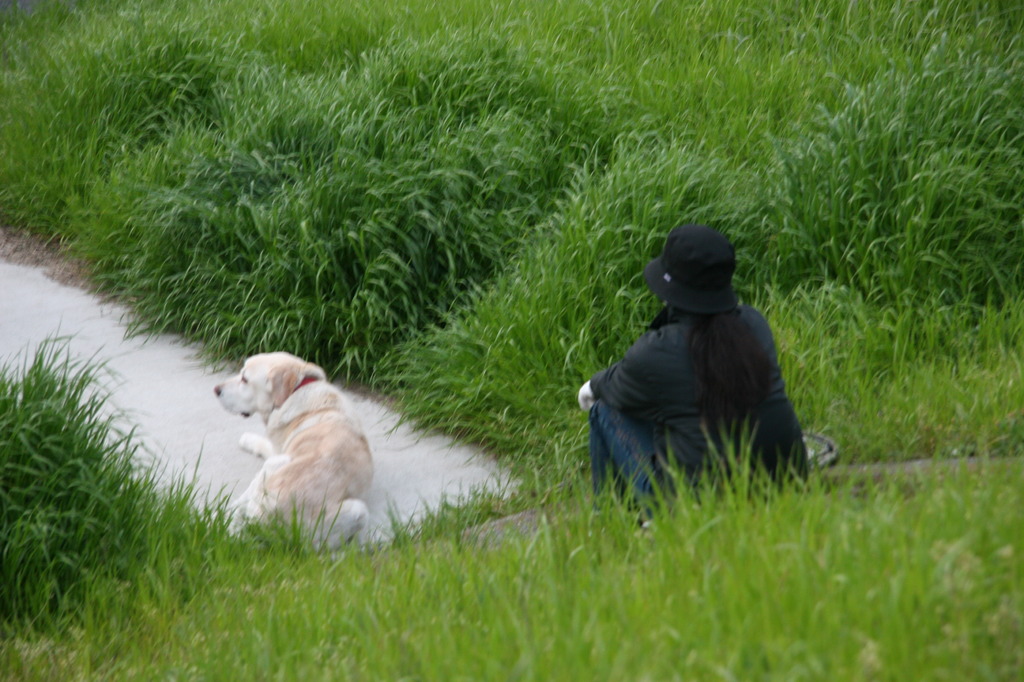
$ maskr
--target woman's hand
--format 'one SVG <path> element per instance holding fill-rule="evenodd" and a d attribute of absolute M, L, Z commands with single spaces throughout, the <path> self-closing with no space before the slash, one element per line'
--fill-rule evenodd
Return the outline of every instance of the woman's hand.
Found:
<path fill-rule="evenodd" d="M 596 400 L 591 388 L 589 379 L 579 390 L 578 395 L 578 402 L 581 409 L 588 412 L 593 406 Z"/>

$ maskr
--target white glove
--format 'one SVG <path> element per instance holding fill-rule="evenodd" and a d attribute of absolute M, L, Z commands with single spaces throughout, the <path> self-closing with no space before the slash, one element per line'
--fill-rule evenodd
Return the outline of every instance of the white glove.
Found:
<path fill-rule="evenodd" d="M 583 384 L 578 393 L 578 402 L 581 409 L 585 411 L 589 411 L 595 403 L 596 399 L 591 389 L 590 380 Z"/>

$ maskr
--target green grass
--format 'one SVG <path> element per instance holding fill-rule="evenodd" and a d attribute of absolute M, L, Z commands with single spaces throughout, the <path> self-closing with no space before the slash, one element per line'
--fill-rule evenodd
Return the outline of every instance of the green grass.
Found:
<path fill-rule="evenodd" d="M 0 668 L 11 679 L 95 678 L 586 679 L 1018 679 L 1021 675 L 1020 469 L 1012 457 L 1024 451 L 1024 308 L 1021 304 L 1024 212 L 1024 14 L 1018 2 L 587 1 L 314 2 L 310 0 L 79 0 L 76 8 L 0 16 L 0 213 L 7 222 L 61 238 L 95 263 L 101 284 L 134 305 L 141 327 L 180 332 L 220 358 L 287 349 L 395 397 L 409 419 L 487 446 L 523 481 L 517 495 L 441 510 L 418 532 L 407 528 L 388 552 L 324 561 L 279 538 L 227 539 L 215 517 L 191 521 L 184 502 L 129 503 L 88 529 L 128 548 L 109 573 L 94 571 L 103 542 L 65 543 L 76 570 L 61 574 L 30 514 L 4 517 L 26 531 L 4 546 L 4 572 L 15 548 L 35 562 L 12 575 Z M 643 538 L 620 509 L 592 515 L 586 495 L 586 424 L 573 399 L 579 383 L 620 356 L 656 309 L 638 274 L 672 227 L 687 220 L 716 224 L 738 245 L 740 296 L 764 310 L 774 329 L 789 390 L 805 427 L 835 437 L 847 462 L 976 456 L 991 460 L 979 476 L 924 477 L 910 495 L 896 487 L 788 492 L 754 502 L 731 498 L 676 509 Z M 466 524 L 540 504 L 554 511 L 538 534 L 485 552 L 458 539 Z M 87 406 L 89 375 L 55 361 L 41 386 Z M 3 398 L 21 421 L 35 410 L 13 398 L 32 381 L 8 378 Z M 3 488 L 49 500 L 61 489 L 34 479 Z M 65 429 L 37 420 L 40 443 Z M 75 503 L 82 520 L 102 503 Z"/>
<path fill-rule="evenodd" d="M 968 475 L 920 478 L 911 494 L 892 485 L 855 493 L 848 487 L 779 493 L 757 502 L 731 494 L 657 515 L 652 531 L 638 533 L 632 516 L 613 506 L 593 515 L 586 500 L 569 497 L 565 507 L 551 512 L 536 533 L 486 550 L 452 536 L 398 546 L 382 554 L 349 553 L 336 562 L 275 550 L 234 552 L 205 570 L 204 588 L 187 600 L 144 595 L 111 618 L 105 601 L 90 605 L 87 629 L 76 638 L 53 639 L 29 634 L 4 642 L 0 654 L 12 679 L 94 678 L 325 679 L 759 679 L 1016 679 L 1024 665 L 1019 647 L 1024 579 L 1019 558 L 1020 516 L 1022 481 L 1019 465 Z"/>

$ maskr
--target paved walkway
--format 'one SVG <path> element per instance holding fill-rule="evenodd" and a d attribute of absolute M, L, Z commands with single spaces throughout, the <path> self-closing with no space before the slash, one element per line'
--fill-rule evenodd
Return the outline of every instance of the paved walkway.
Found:
<path fill-rule="evenodd" d="M 72 356 L 104 362 L 113 374 L 107 382 L 113 406 L 125 412 L 164 481 L 185 478 L 195 481 L 206 496 L 240 492 L 260 468 L 262 461 L 238 448 L 238 436 L 247 431 L 264 432 L 259 418 L 245 419 L 225 412 L 213 395 L 212 387 L 235 372 L 213 371 L 196 359 L 196 349 L 171 336 L 125 338 L 128 311 L 78 288 L 52 281 L 41 268 L 0 261 L 0 365 L 21 364 L 47 338 L 66 337 Z M 389 538 L 392 518 L 400 522 L 413 521 L 445 500 L 453 503 L 474 490 L 500 491 L 508 488 L 509 478 L 491 458 L 441 437 L 419 433 L 399 422 L 399 416 L 378 402 L 350 393 L 374 451 L 376 468 L 374 483 L 365 500 L 370 510 L 369 541 Z"/>

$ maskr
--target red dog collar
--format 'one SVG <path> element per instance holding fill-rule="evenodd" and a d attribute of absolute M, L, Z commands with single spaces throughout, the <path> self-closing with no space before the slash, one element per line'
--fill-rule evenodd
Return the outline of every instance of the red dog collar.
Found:
<path fill-rule="evenodd" d="M 311 383 L 318 381 L 318 377 L 312 376 L 307 376 L 298 384 L 294 390 L 296 391 L 305 386 Z"/>

